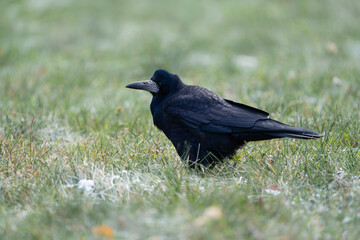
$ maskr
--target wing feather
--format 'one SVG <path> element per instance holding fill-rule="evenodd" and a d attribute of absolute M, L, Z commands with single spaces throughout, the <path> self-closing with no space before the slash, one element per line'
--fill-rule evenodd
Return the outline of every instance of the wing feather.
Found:
<path fill-rule="evenodd" d="M 252 128 L 257 121 L 263 119 L 268 119 L 269 115 L 267 112 L 245 105 L 221 98 L 220 96 L 204 88 L 195 86 L 187 86 L 193 89 L 186 89 L 171 97 L 164 105 L 163 109 L 164 113 L 180 120 L 184 124 L 189 127 L 199 131 L 218 133 L 240 132 Z"/>

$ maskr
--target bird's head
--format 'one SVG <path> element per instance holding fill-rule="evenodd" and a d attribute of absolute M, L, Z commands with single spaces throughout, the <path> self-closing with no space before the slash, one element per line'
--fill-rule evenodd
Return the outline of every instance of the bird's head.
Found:
<path fill-rule="evenodd" d="M 125 87 L 140 90 L 144 90 L 149 92 L 153 95 L 166 95 L 171 92 L 175 91 L 180 88 L 184 85 L 178 76 L 170 73 L 165 70 L 164 70 L 158 69 L 160 70 L 156 70 L 150 80 L 144 81 L 135 82 L 128 85 Z"/>

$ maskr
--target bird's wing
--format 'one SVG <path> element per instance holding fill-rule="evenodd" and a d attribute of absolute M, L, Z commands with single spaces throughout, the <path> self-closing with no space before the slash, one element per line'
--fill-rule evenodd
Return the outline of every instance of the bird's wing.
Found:
<path fill-rule="evenodd" d="M 197 87 L 197 88 L 187 92 L 184 94 L 177 94 L 168 100 L 163 109 L 164 113 L 180 120 L 183 124 L 196 130 L 217 133 L 241 132 L 254 126 L 255 122 L 261 119 L 268 119 L 268 113 L 258 109 L 245 105 L 221 98 L 220 96 L 204 88 Z"/>

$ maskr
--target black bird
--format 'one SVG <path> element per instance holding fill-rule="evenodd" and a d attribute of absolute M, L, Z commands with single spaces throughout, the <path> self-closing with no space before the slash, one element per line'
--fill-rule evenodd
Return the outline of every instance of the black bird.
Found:
<path fill-rule="evenodd" d="M 319 138 L 324 136 L 314 131 L 302 128 L 293 127 L 271 119 L 267 112 L 242 104 L 225 99 L 213 92 L 203 87 L 184 84 L 179 77 L 164 70 L 156 70 L 150 80 L 131 83 L 125 87 L 129 88 L 149 91 L 153 96 L 150 107 L 155 126 L 162 130 L 175 147 L 180 157 L 184 160 L 189 159 L 190 166 L 194 166 L 199 163 L 205 166 L 209 166 L 226 158 L 232 157 L 235 153 L 237 149 L 244 145 L 246 142 L 288 137 L 292 138 L 307 139 Z"/>

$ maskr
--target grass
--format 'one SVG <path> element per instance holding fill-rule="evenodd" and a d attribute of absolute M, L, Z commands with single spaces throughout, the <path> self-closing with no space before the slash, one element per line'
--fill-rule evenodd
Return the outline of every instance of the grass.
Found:
<path fill-rule="evenodd" d="M 0 239 L 97 239 L 104 238 L 127 239 L 358 239 L 360 232 L 360 154 L 359 150 L 360 86 L 360 32 L 357 24 L 360 8 L 358 1 L 262 1 L 142 1 L 131 2 L 117 1 L 4 1 L 0 5 Z M 184 168 L 170 142 L 153 126 L 149 107 L 151 95 L 123 88 L 128 83 L 149 78 L 156 68 L 164 68 L 181 76 L 186 83 L 202 85 L 228 98 L 266 110 L 275 119 L 294 125 L 308 128 L 326 134 L 322 140 L 306 141 L 287 139 L 247 144 L 228 164 L 202 172 L 194 172 Z M 79 182 L 85 179 L 95 184 L 88 192 Z"/>

